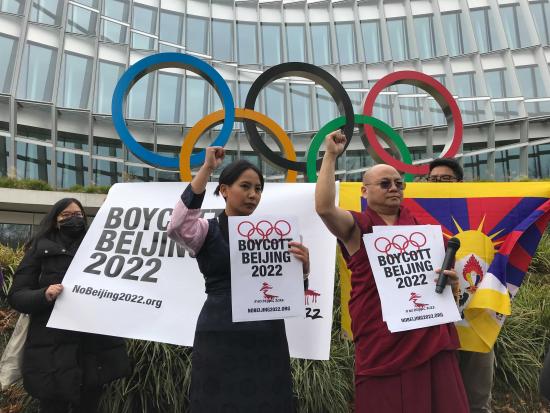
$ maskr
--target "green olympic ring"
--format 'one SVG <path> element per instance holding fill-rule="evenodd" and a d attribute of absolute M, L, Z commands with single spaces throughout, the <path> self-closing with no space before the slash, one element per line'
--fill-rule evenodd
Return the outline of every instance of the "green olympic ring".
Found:
<path fill-rule="evenodd" d="M 330 133 L 346 125 L 346 118 L 343 115 L 330 121 L 323 126 L 314 136 L 310 143 L 307 153 L 307 181 L 313 183 L 317 182 L 317 170 L 316 165 L 317 155 L 322 144 L 326 136 Z M 381 138 L 387 138 L 396 145 L 401 156 L 403 162 L 412 165 L 412 158 L 408 148 L 399 134 L 390 126 L 384 122 L 376 118 L 370 116 L 354 114 L 354 120 L 355 124 L 363 125 L 367 124 L 375 128 Z M 413 181 L 414 175 L 406 172 L 403 179 L 407 182 Z"/>

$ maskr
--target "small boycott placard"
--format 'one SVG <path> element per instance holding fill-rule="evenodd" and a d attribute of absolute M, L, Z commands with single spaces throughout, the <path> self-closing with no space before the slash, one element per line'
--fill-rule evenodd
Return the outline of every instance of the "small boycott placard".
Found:
<path fill-rule="evenodd" d="M 233 321 L 249 321 L 279 319 L 305 316 L 302 263 L 290 253 L 289 241 L 299 240 L 299 232 L 296 217 L 239 217 L 231 216 L 228 223 L 229 229 L 232 298 L 232 313 Z"/>
<path fill-rule="evenodd" d="M 365 234 L 363 238 L 381 301 L 383 318 L 391 332 L 402 331 L 448 323 L 460 320 L 460 315 L 449 285 L 441 295 L 435 292 L 436 269 L 440 267 L 445 254 L 441 227 L 436 225 L 417 225 L 413 226 L 374 226 L 372 234 Z"/>

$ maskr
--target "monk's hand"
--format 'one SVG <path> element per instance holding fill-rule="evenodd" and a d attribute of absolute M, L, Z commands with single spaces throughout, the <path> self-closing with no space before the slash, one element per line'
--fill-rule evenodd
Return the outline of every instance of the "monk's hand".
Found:
<path fill-rule="evenodd" d="M 328 135 L 325 140 L 326 151 L 337 156 L 344 152 L 347 139 L 343 132 L 339 128 L 339 130 L 333 132 Z"/>
<path fill-rule="evenodd" d="M 309 251 L 307 247 L 301 243 L 296 241 L 292 241 L 288 243 L 290 248 L 289 250 L 296 258 L 302 262 L 304 280 L 308 277 L 310 272 L 310 268 Z"/>
<path fill-rule="evenodd" d="M 444 270 L 443 274 L 445 274 L 448 278 L 448 282 L 451 286 L 453 294 L 456 300 L 459 295 L 460 291 L 459 277 L 458 276 L 457 272 L 453 269 L 448 269 L 450 270 Z M 439 267 L 437 270 L 436 268 L 436 273 L 441 274 L 441 270 Z M 436 284 L 439 279 L 439 276 L 436 280 Z"/>

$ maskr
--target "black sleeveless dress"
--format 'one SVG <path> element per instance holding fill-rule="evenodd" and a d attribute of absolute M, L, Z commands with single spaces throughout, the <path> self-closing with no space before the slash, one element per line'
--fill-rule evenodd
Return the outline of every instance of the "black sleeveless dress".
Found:
<path fill-rule="evenodd" d="M 199 316 L 197 323 L 192 355 L 192 368 L 190 398 L 191 413 L 289 413 L 294 412 L 289 351 L 283 320 L 277 320 L 246 322 L 232 322 L 230 259 L 229 249 L 227 217 L 223 211 L 220 216 L 209 220 L 209 229 L 204 243 L 196 257 L 200 269 L 205 279 L 207 298 Z M 181 197 L 188 208 L 199 208 L 203 197 L 194 195 L 189 187 Z"/>

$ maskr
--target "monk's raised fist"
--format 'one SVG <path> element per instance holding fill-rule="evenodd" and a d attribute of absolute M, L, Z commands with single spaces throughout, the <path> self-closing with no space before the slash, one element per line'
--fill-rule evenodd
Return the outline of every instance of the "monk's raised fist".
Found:
<path fill-rule="evenodd" d="M 346 136 L 344 134 L 340 129 L 331 133 L 326 137 L 325 142 L 327 152 L 332 153 L 336 155 L 340 155 L 344 151 L 347 140 Z"/>

